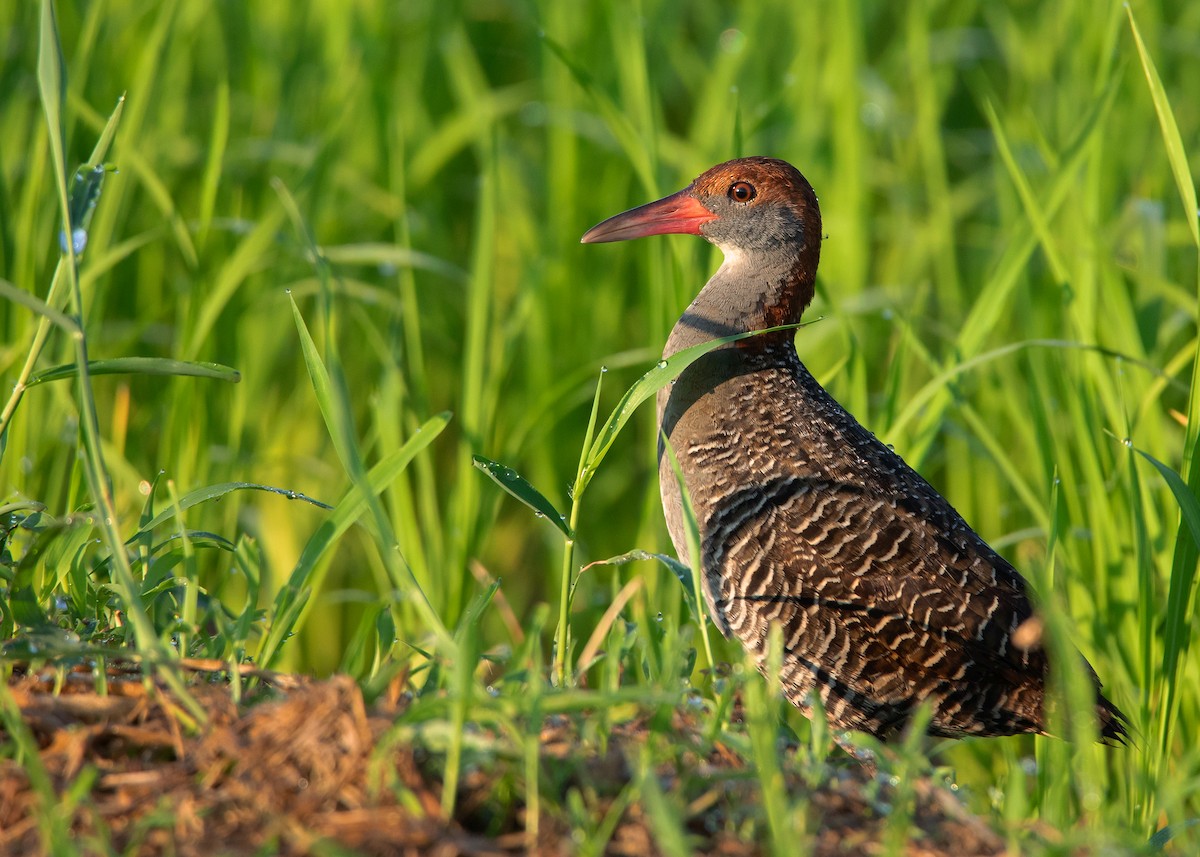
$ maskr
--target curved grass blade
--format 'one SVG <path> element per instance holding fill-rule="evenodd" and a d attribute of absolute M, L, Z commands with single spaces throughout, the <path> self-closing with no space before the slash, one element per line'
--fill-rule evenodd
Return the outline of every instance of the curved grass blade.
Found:
<path fill-rule="evenodd" d="M 1171 718 L 1175 716 L 1178 697 L 1178 684 L 1180 664 L 1185 654 L 1190 636 L 1189 606 L 1193 599 L 1196 580 L 1197 567 L 1195 562 L 1177 563 L 1172 565 L 1167 598 L 1163 651 L 1163 680 L 1166 684 L 1167 704 L 1164 717 Z M 1180 508 L 1182 523 L 1180 530 L 1186 529 L 1195 547 L 1200 547 L 1200 500 L 1175 470 L 1140 449 L 1133 447 L 1135 452 L 1155 467 L 1168 485 Z M 1164 742 L 1169 742 L 1170 725 L 1168 721 L 1163 738 Z"/>
<path fill-rule="evenodd" d="M 257 490 L 277 494 L 292 500 L 301 500 L 324 509 L 333 509 L 330 505 L 295 491 L 257 483 L 245 482 L 228 482 L 211 485 L 188 492 L 179 501 L 178 507 L 172 506 L 150 520 L 141 524 L 137 532 L 127 540 L 126 544 L 131 543 L 159 526 L 175 517 L 178 512 L 208 501 L 217 500 L 230 493 L 241 490 Z"/>
<path fill-rule="evenodd" d="M 103 360 L 88 361 L 88 375 L 130 374 L 156 376 L 186 376 L 215 379 L 237 384 L 241 379 L 240 371 L 218 363 L 184 361 L 162 358 L 136 357 L 126 357 Z M 78 374 L 78 367 L 74 364 L 63 364 L 36 374 L 27 383 L 28 387 L 47 382 L 72 378 Z"/>
<path fill-rule="evenodd" d="M 1125 444 L 1154 466 L 1167 483 L 1180 508 L 1180 516 L 1168 588 L 1165 623 L 1162 633 L 1163 637 L 1161 674 L 1157 678 L 1155 692 L 1165 697 L 1165 705 L 1160 706 L 1155 718 L 1161 735 L 1158 747 L 1159 753 L 1165 755 L 1173 745 L 1175 728 L 1179 720 L 1181 666 L 1186 656 L 1191 633 L 1190 605 L 1194 597 L 1197 571 L 1197 557 L 1200 553 L 1200 500 L 1178 472 L 1124 440 Z"/>
<path fill-rule="evenodd" d="M 426 629 L 434 634 L 446 653 L 452 657 L 454 646 L 451 635 L 401 551 L 391 521 L 370 482 L 370 475 L 357 444 L 357 435 L 347 379 L 338 351 L 334 325 L 336 317 L 332 303 L 332 276 L 328 261 L 322 256 L 293 196 L 282 181 L 273 178 L 272 184 L 297 233 L 306 245 L 321 287 L 320 316 L 326 335 L 325 354 L 323 358 L 293 297 L 289 293 L 289 300 L 305 363 L 320 411 L 336 453 L 352 483 L 358 487 L 370 512 L 381 559 L 394 588 L 410 600 Z"/>
<path fill-rule="evenodd" d="M 55 309 L 40 299 L 30 293 L 18 288 L 7 280 L 0 278 L 0 296 L 25 307 L 48 320 L 72 336 L 77 336 L 82 334 L 79 324 L 71 317 Z"/>
<path fill-rule="evenodd" d="M 596 566 L 614 565 L 621 565 L 637 561 L 646 561 L 655 560 L 667 567 L 678 579 L 683 587 L 685 598 L 694 615 L 698 615 L 696 606 L 695 593 L 692 587 L 693 579 L 691 568 L 676 558 L 665 554 L 646 551 L 642 549 L 634 549 L 618 556 L 592 562 L 582 568 L 580 574 Z"/>
<path fill-rule="evenodd" d="M 1133 447 L 1135 452 L 1153 465 L 1159 472 L 1167 483 L 1180 507 L 1182 517 L 1195 543 L 1200 547 L 1200 500 L 1186 484 L 1181 476 L 1174 470 L 1167 465 L 1140 449 Z"/>
<path fill-rule="evenodd" d="M 364 242 L 362 243 L 324 246 L 320 248 L 322 255 L 332 264 L 381 266 L 386 265 L 427 270 L 457 282 L 465 282 L 469 275 L 461 268 L 436 256 L 393 244 L 378 242 Z"/>
<path fill-rule="evenodd" d="M 532 510 L 538 516 L 546 519 L 555 526 L 569 539 L 574 539 L 574 533 L 565 518 L 546 497 L 512 468 L 479 455 L 473 455 L 473 465 L 485 473 L 507 492 Z"/>
<path fill-rule="evenodd" d="M 123 92 L 118 98 L 116 103 L 94 148 L 88 159 L 88 164 L 101 165 L 107 156 L 112 143 L 123 112 L 127 94 Z"/>
<path fill-rule="evenodd" d="M 888 433 L 894 435 L 908 429 L 909 424 L 927 412 L 930 402 L 940 393 L 944 391 L 952 380 L 975 369 L 1015 353 L 1038 348 L 1072 350 L 1093 353 L 1134 365 L 1174 385 L 1174 380 L 1159 368 L 1135 357 L 1098 345 L 1067 340 L 1047 339 L 1032 339 L 1007 344 L 979 353 L 943 368 L 928 360 L 929 368 L 937 373 L 908 399 L 903 409 L 888 427 Z"/>
<path fill-rule="evenodd" d="M 679 492 L 690 562 L 689 579 L 685 585 L 685 589 L 691 588 L 693 596 L 689 601 L 694 611 L 694 618 L 701 631 L 706 656 L 710 666 L 715 663 L 708 631 L 707 615 L 703 608 L 702 582 L 704 574 L 701 563 L 701 546 L 698 522 L 682 470 L 672 445 L 664 432 L 660 432 L 661 441 L 676 480 L 676 485 Z"/>
<path fill-rule="evenodd" d="M 1200 824 L 1200 818 L 1189 818 L 1177 823 L 1165 826 L 1158 830 L 1149 840 L 1148 845 L 1153 852 L 1161 852 L 1177 835 L 1186 830 Z"/>
<path fill-rule="evenodd" d="M 1188 154 L 1183 142 L 1173 111 L 1154 62 L 1143 41 L 1130 4 L 1126 4 L 1125 9 L 1160 125 L 1161 134 L 1180 197 L 1184 207 L 1188 227 L 1194 244 L 1200 249 L 1200 223 L 1195 188 L 1190 172 Z"/>
<path fill-rule="evenodd" d="M 577 493 L 588 483 L 620 432 L 628 422 L 639 405 L 675 379 L 691 364 L 709 352 L 723 345 L 768 333 L 797 329 L 813 322 L 784 325 L 715 339 L 682 350 L 659 363 L 647 372 L 629 388 L 600 430 L 587 456 L 587 462 L 576 489 Z"/>
<path fill-rule="evenodd" d="M 1053 277 L 1057 285 L 1061 286 L 1068 281 L 1068 273 L 1050 229 L 1046 210 L 1039 203 L 1038 197 L 1014 156 L 1004 127 L 991 100 L 987 98 L 982 105 L 984 114 L 992 130 L 997 146 L 997 152 L 1013 183 L 1035 233 L 1044 251 Z"/>
<path fill-rule="evenodd" d="M 314 587 L 312 577 L 321 558 L 329 547 L 356 522 L 366 509 L 367 501 L 356 483 L 335 506 L 332 513 L 310 537 L 286 584 L 278 591 L 271 616 L 270 629 L 255 660 L 268 668 L 273 663 L 281 645 L 292 632 Z M 372 468 L 367 476 L 370 489 L 377 495 L 387 488 L 405 469 L 415 456 L 436 439 L 450 420 L 450 412 L 443 412 L 424 422 L 401 448 L 392 452 Z"/>

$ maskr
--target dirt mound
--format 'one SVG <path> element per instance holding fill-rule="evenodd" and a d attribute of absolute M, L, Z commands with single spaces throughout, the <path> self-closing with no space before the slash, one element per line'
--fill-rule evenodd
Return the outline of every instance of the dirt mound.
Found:
<path fill-rule="evenodd" d="M 444 756 L 388 735 L 407 698 L 399 685 L 369 710 L 357 685 L 347 677 L 320 681 L 274 674 L 237 706 L 226 683 L 197 683 L 192 692 L 209 713 L 209 724 L 192 735 L 180 728 L 179 707 L 162 688 L 133 676 L 109 680 L 107 696 L 96 694 L 90 674 L 69 675 L 57 694 L 51 676 L 15 678 L 8 688 L 40 750 L 40 760 L 57 801 L 58 822 L 69 827 L 82 850 L 175 855 L 308 854 L 330 846 L 368 855 L 446 855 L 571 854 L 578 846 L 562 813 L 543 808 L 536 842 L 529 841 L 521 801 L 496 797 L 510 792 L 519 759 L 489 771 L 475 765 L 464 771 L 453 818 L 440 810 Z M 632 720 L 613 732 L 604 751 L 586 746 L 569 717 L 548 718 L 541 735 L 542 771 L 558 772 L 543 782 L 586 785 L 594 819 L 614 809 L 632 774 L 631 763 L 648 737 L 644 721 Z M 885 815 L 865 773 L 850 765 L 811 791 L 811 828 L 816 828 L 817 854 L 879 854 Z M 746 768 L 743 759 L 723 748 L 694 761 L 701 777 L 719 785 L 688 799 L 689 824 L 695 853 L 735 855 L 762 853 L 763 844 L 742 841 L 729 832 L 731 816 L 757 802 L 755 777 L 731 775 Z M 1002 854 L 1003 842 L 941 786 L 919 781 L 908 855 Z M 30 783 L 26 764 L 0 760 L 0 854 L 42 854 L 46 833 L 39 828 L 38 785 Z M 645 855 L 659 853 L 647 809 L 636 801 L 621 809 L 605 853 Z M 655 777 L 664 791 L 690 787 L 678 769 L 667 768 Z M 798 775 L 789 774 L 788 788 L 806 788 Z M 682 716 L 674 727 L 690 728 Z M 109 847 L 88 849 L 88 841 Z"/>

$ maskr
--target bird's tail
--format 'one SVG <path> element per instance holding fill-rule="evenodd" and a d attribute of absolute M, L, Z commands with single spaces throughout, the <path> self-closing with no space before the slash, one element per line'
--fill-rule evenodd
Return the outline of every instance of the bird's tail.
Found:
<path fill-rule="evenodd" d="M 1099 723 L 1101 741 L 1106 744 L 1117 745 L 1127 745 L 1131 743 L 1130 726 L 1127 716 L 1103 695 L 1098 693 L 1096 711 Z"/>

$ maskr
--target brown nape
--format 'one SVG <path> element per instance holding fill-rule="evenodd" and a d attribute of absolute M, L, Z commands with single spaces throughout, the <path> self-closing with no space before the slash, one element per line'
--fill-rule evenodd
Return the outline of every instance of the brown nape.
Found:
<path fill-rule="evenodd" d="M 658 398 L 659 422 L 677 457 L 699 526 L 705 598 L 715 622 L 765 666 L 770 627 L 778 624 L 784 648 L 780 681 L 791 701 L 809 713 L 817 696 L 834 730 L 861 730 L 885 739 L 899 732 L 922 703 L 932 707 L 931 734 L 952 737 L 1045 733 L 1047 654 L 1029 628 L 1038 626 L 1024 578 L 978 536 L 939 493 L 831 398 L 800 362 L 791 334 L 759 338 L 757 347 L 722 346 L 689 366 Z M 821 243 L 820 211 L 811 186 L 793 166 L 774 159 L 747 157 L 707 170 L 681 194 L 695 198 L 685 221 L 677 212 L 644 226 L 655 205 L 636 208 L 637 230 L 617 216 L 589 233 L 609 241 L 665 232 L 697 232 L 723 249 L 726 261 L 683 314 L 669 337 L 664 356 L 706 340 L 798 320 L 812 296 Z M 660 453 L 660 482 L 668 530 L 681 559 L 689 558 L 682 503 L 669 457 Z M 1123 714 L 1103 696 L 1096 681 L 1096 715 L 1101 738 L 1119 742 L 1126 737 Z M 678 212 L 680 194 L 661 205 Z"/>
<path fill-rule="evenodd" d="M 739 290 L 738 303 L 762 315 L 760 328 L 797 323 L 812 299 L 822 240 L 820 207 L 812 187 L 799 171 L 784 161 L 758 157 L 731 161 L 706 171 L 692 184 L 692 193 L 720 216 L 702 227 L 703 235 L 739 260 L 738 283 L 728 285 L 723 291 Z M 753 196 L 743 202 L 730 196 L 730 189 L 737 186 Z M 743 346 L 755 346 L 753 339 Z"/>

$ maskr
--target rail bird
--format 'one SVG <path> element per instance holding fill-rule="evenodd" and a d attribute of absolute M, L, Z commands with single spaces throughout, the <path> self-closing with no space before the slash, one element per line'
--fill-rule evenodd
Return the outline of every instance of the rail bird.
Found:
<path fill-rule="evenodd" d="M 1046 733 L 1047 661 L 1027 583 L 1011 564 L 985 543 L 935 489 L 833 399 L 800 361 L 792 328 L 725 343 L 694 362 L 657 395 L 660 434 L 672 445 L 699 524 L 703 594 L 716 625 L 725 636 L 736 638 L 765 670 L 770 626 L 778 623 L 783 644 L 780 682 L 788 698 L 810 716 L 815 693 L 834 731 L 860 730 L 885 740 L 903 729 L 922 703 L 931 706 L 930 734 L 953 737 Z M 713 339 L 797 323 L 812 299 L 822 240 L 819 202 L 808 180 L 785 161 L 752 156 L 716 165 L 677 193 L 609 218 L 585 233 L 582 243 L 602 243 L 668 233 L 698 235 L 720 248 L 725 261 L 684 312 L 668 338 L 662 357 Z M 680 559 L 689 562 L 681 495 L 669 458 L 659 446 L 661 494 L 668 530 Z M 1095 710 L 1102 739 L 1122 741 L 1126 733 L 1121 712 L 1101 694 L 1094 671 L 1080 658 L 1096 685 Z"/>

